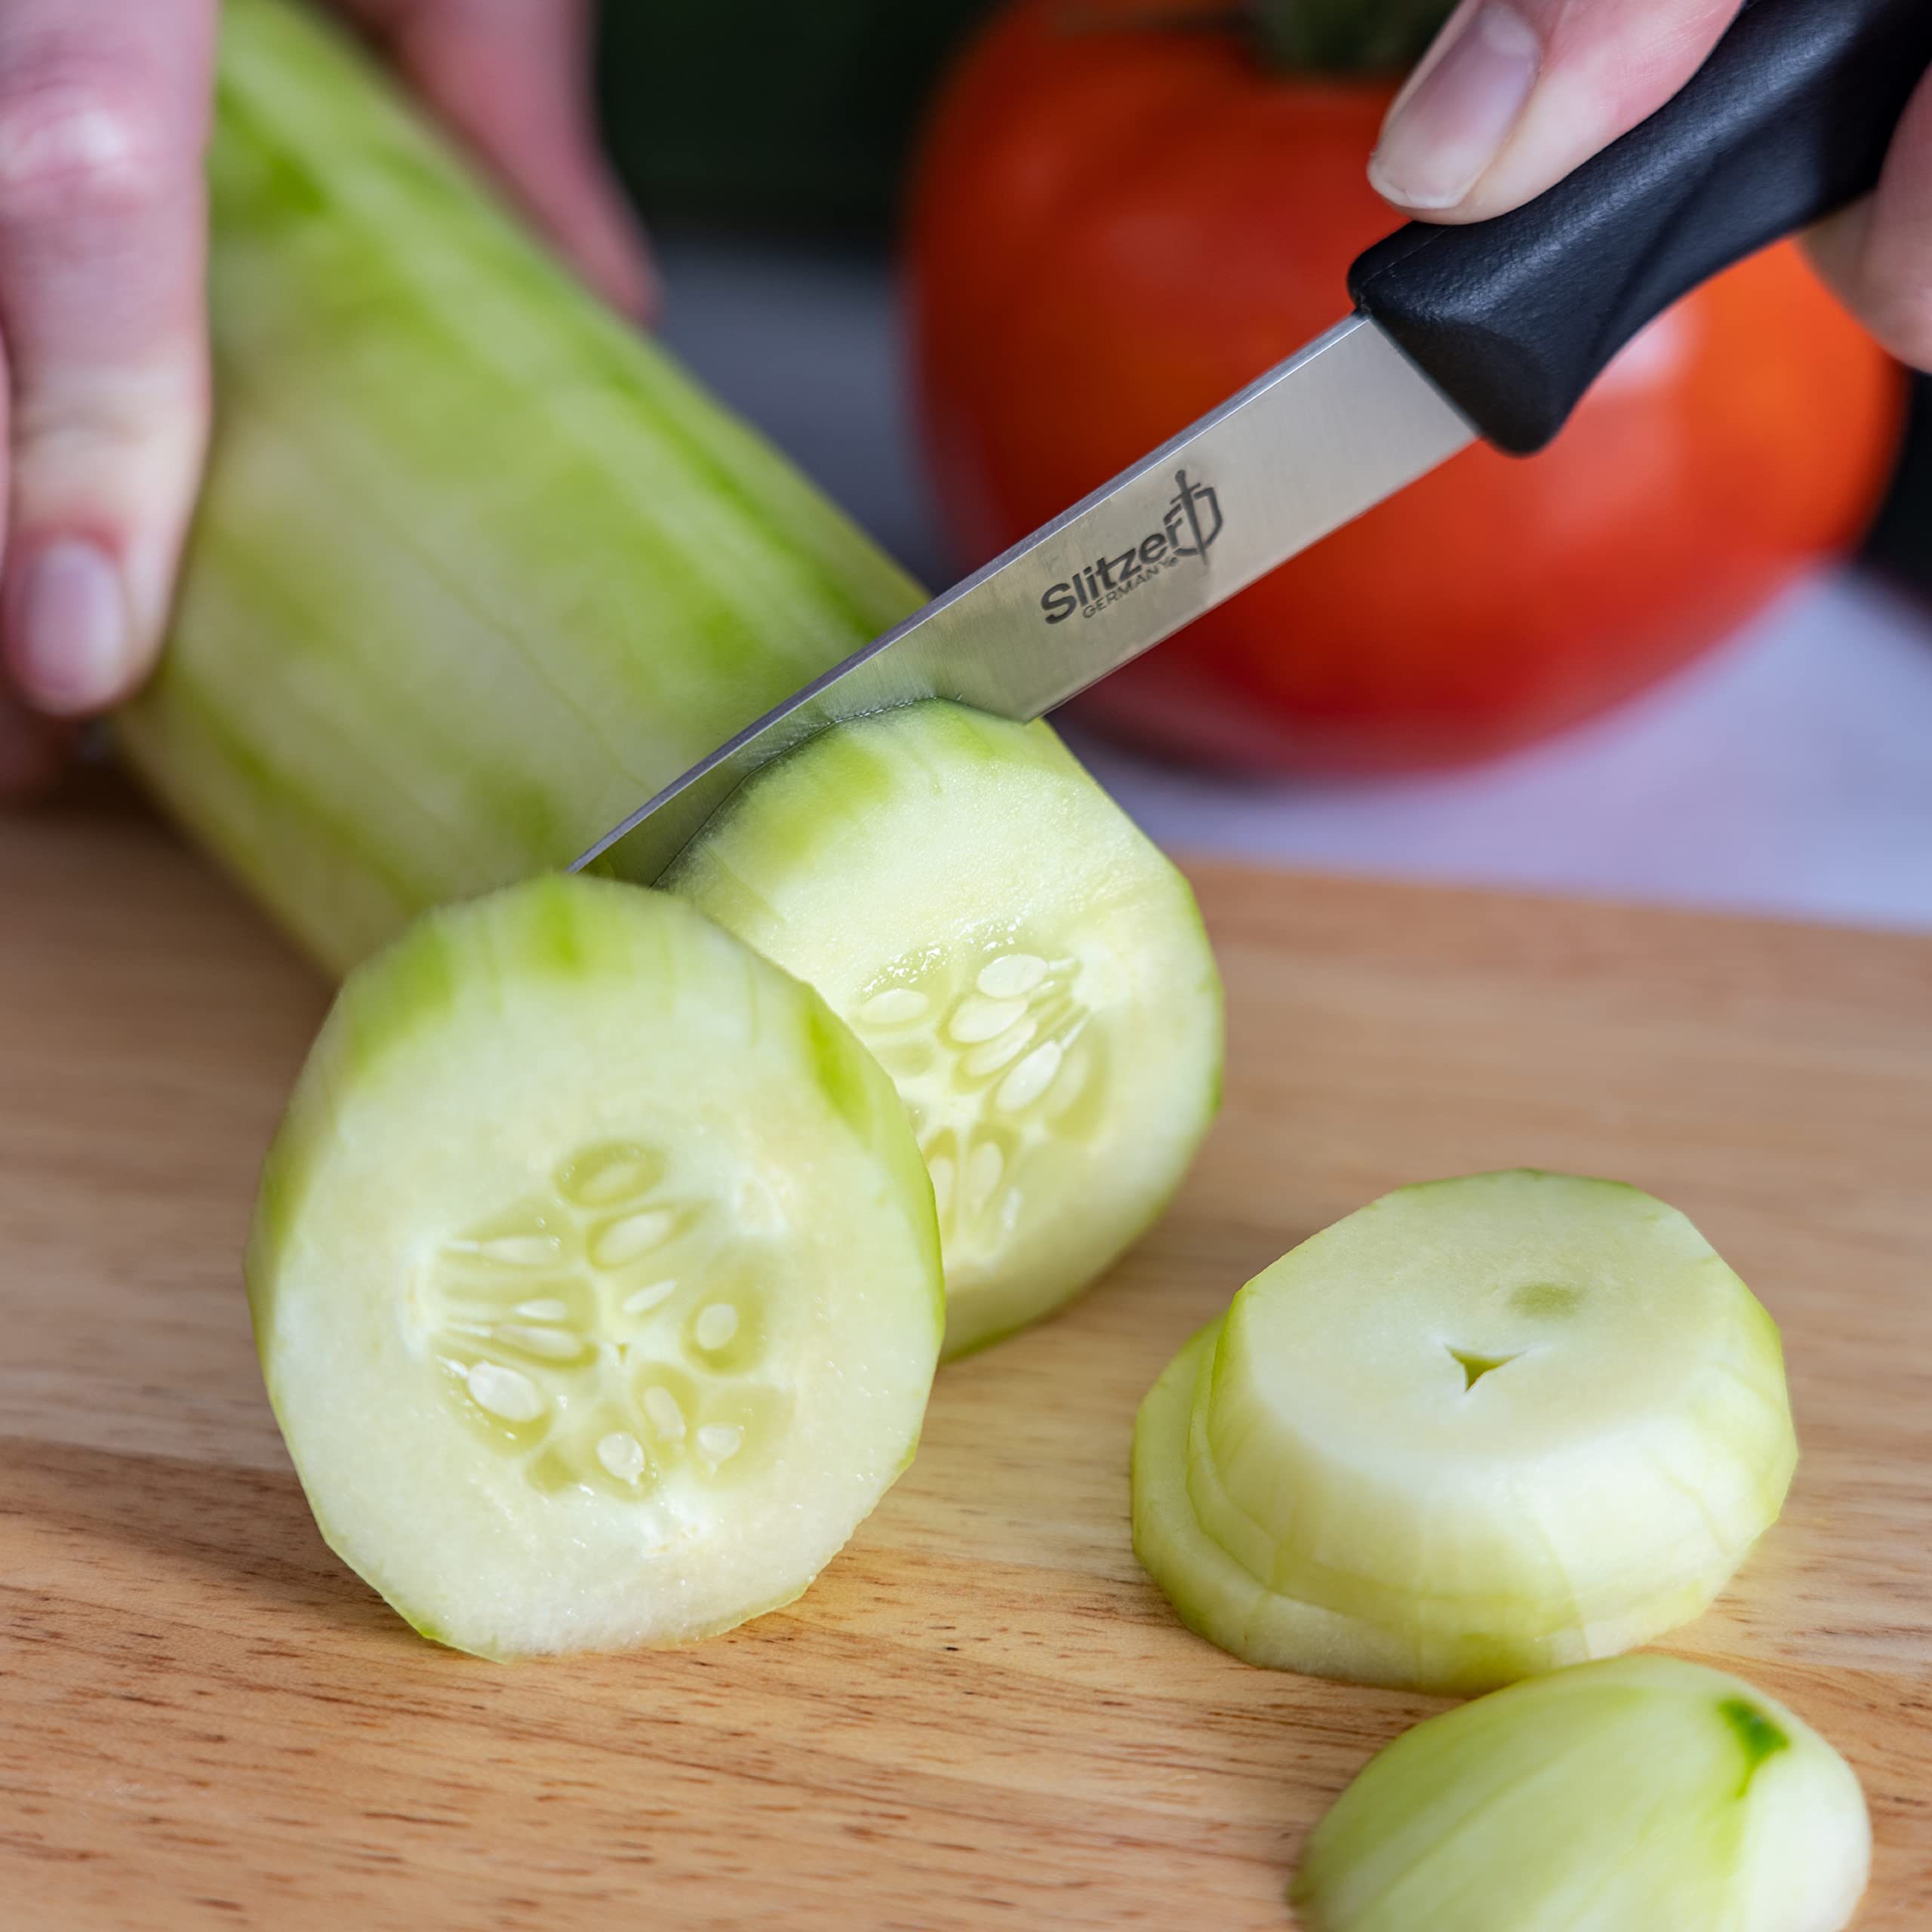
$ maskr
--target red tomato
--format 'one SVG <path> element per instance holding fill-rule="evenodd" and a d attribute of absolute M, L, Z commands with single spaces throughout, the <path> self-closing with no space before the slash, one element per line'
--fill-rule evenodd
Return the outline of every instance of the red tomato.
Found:
<path fill-rule="evenodd" d="M 1690 297 L 1625 352 L 1549 451 L 1524 461 L 1476 448 L 1303 555 L 1097 689 L 1089 712 L 1151 746 L 1252 767 L 1337 771 L 1415 768 L 1485 757 L 1577 721 L 1636 691 L 1722 638 L 1807 567 L 1851 543 L 1874 510 L 1896 452 L 1902 377 L 1786 245 L 1743 265 Z M 1236 34 L 1147 29 L 1147 0 L 1021 0 L 974 49 L 943 100 L 915 189 L 909 252 L 918 394 L 942 507 L 964 552 L 979 560 L 1017 540 L 1340 318 L 1352 259 L 1395 223 L 1364 173 L 1392 87 L 1266 72 Z"/>

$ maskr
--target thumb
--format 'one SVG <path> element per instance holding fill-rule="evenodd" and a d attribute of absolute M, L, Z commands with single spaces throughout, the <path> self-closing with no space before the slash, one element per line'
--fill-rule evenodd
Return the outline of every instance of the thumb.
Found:
<path fill-rule="evenodd" d="M 1740 0 L 1463 0 L 1392 108 L 1370 171 L 1374 187 L 1400 210 L 1423 219 L 1458 223 L 1489 218 L 1532 199 L 1660 108 L 1694 76 L 1740 11 Z"/>

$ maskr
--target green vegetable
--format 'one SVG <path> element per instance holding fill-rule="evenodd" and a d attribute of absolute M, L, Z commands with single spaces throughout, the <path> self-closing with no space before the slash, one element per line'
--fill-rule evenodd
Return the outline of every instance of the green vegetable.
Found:
<path fill-rule="evenodd" d="M 774 454 L 567 278 L 337 33 L 280 0 L 228 0 L 211 167 L 217 427 L 208 482 L 162 673 L 118 721 L 122 744 L 151 786 L 321 963 L 344 971 L 426 909 L 561 866 L 691 762 L 917 604 L 918 589 Z M 824 971 L 835 1004 L 924 959 L 934 993 L 1006 930 L 1052 945 L 1062 1050 L 1110 1063 L 1075 1120 L 1060 1118 L 1067 1083 L 994 1122 L 981 1075 L 955 1068 L 946 1092 L 907 1072 L 938 1161 L 956 1143 L 968 1162 L 956 1198 L 1015 1220 L 950 1227 L 971 1312 L 954 1343 L 982 1340 L 1062 1301 L 1115 1254 L 1171 1192 L 1206 1120 L 1219 1060 L 1213 973 L 1187 889 L 1045 731 L 894 725 L 902 784 L 838 795 L 824 780 L 844 755 L 816 750 L 761 794 L 782 814 L 803 785 L 824 801 L 824 823 L 767 823 L 745 804 L 715 854 L 752 852 L 772 906 L 721 906 L 801 972 Z M 869 839 L 905 859 L 888 893 L 874 869 L 841 904 L 784 871 L 780 852 L 833 873 Z M 1145 1021 L 1144 1072 L 1119 1044 Z M 989 1146 L 1017 1164 L 989 1183 Z M 1021 849 L 1084 838 L 1091 851 Z"/>
<path fill-rule="evenodd" d="M 1192 1628 L 1252 1662 L 1364 1681 L 1465 1692 L 1638 1645 L 1702 1611 L 1780 1509 L 1797 1456 L 1777 1327 L 1685 1217 L 1635 1188 L 1518 1171 L 1406 1187 L 1306 1241 L 1244 1288 L 1224 1319 L 1192 1340 L 1143 1403 L 1134 1447 L 1135 1543 L 1144 1563 Z"/>
<path fill-rule="evenodd" d="M 1372 1760 L 1312 1833 L 1297 1872 L 1291 1900 L 1306 1932 L 1837 1932 L 1848 1924 L 1866 1882 L 1872 1845 L 1869 1817 L 1857 1778 L 1838 1753 L 1791 1712 L 1734 1678 L 1675 1658 L 1646 1655 L 1577 1666 L 1503 1690 L 1429 1721 L 1400 1737 Z"/>
<path fill-rule="evenodd" d="M 945 1247 L 949 1355 L 982 1345 L 1044 1313 L 1109 1266 L 1164 1207 L 1212 1115 L 1218 1092 L 1221 1003 L 1214 961 L 1186 884 L 1085 775 L 1052 733 L 936 703 L 883 715 L 825 735 L 755 778 L 712 823 L 666 883 L 824 994 L 897 1081 L 932 1174 Z"/>
<path fill-rule="evenodd" d="M 575 287 L 338 32 L 281 0 L 226 0 L 213 149 L 211 298 L 217 417 L 209 471 L 161 675 L 119 720 L 120 742 L 149 783 L 319 961 L 342 972 L 429 906 L 566 864 L 660 785 L 919 601 L 918 589 L 778 457 L 696 390 L 660 352 Z"/>
<path fill-rule="evenodd" d="M 910 1460 L 937 1360 L 943 1312 L 931 1194 L 902 1108 L 885 1076 L 815 994 L 672 898 L 602 881 L 552 877 L 430 915 L 349 978 L 312 1051 L 266 1164 L 247 1274 L 269 1396 L 318 1521 L 331 1546 L 425 1635 L 487 1655 L 687 1641 L 795 1598 Z"/>

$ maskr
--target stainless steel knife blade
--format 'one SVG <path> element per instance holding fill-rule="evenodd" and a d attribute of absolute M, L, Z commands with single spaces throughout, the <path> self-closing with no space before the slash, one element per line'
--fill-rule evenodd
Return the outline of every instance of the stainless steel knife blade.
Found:
<path fill-rule="evenodd" d="M 575 865 L 646 884 L 654 881 L 712 814 L 758 768 L 829 724 L 925 698 L 946 697 L 1021 721 L 1042 715 L 1438 465 L 1475 439 L 1475 430 L 1374 321 L 1358 315 L 1343 323 L 1091 495 L 807 686 L 649 800 L 585 854 Z"/>

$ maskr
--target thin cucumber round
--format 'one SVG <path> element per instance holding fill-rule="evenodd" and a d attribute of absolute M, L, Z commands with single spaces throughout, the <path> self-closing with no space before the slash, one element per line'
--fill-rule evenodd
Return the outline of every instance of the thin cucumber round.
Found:
<path fill-rule="evenodd" d="M 885 1077 L 817 995 L 674 899 L 599 880 L 545 878 L 426 916 L 348 980 L 313 1048 L 266 1164 L 248 1268 L 251 1304 L 270 1397 L 318 1521 L 331 1546 L 420 1630 L 458 1647 L 492 1656 L 694 1640 L 794 1598 L 846 1540 L 912 1457 L 937 1359 L 943 1311 L 931 1192 L 902 1108 Z"/>
<path fill-rule="evenodd" d="M 1520 1684 L 1432 1718 L 1399 1737 L 1371 1760 L 1316 1828 L 1302 1857 L 1291 1894 L 1298 1924 L 1313 1932 L 1838 1932 L 1850 1922 L 1867 1881 L 1872 1842 L 1869 1814 L 1856 1777 L 1838 1752 L 1793 1713 L 1738 1678 L 1674 1657 L 1643 1655 L 1587 1664 Z"/>
<path fill-rule="evenodd" d="M 893 1078 L 908 1107 L 934 1185 L 946 1259 L 949 1356 L 983 1345 L 1059 1306 L 1107 1268 L 1150 1225 L 1178 1184 L 1218 1103 L 1222 1041 L 1220 981 L 1190 890 L 1179 873 L 1097 787 L 1045 725 L 1020 726 L 946 703 L 925 703 L 824 733 L 758 776 L 712 821 L 664 883 L 822 992 Z"/>
<path fill-rule="evenodd" d="M 1634 1188 L 1518 1171 L 1400 1189 L 1308 1241 L 1243 1290 L 1186 1385 L 1151 1396 L 1142 1424 L 1180 1442 L 1177 1470 L 1160 1472 L 1164 1508 L 1185 1504 L 1186 1524 L 1169 1531 L 1158 1576 L 1198 1626 L 1229 1623 L 1201 1597 L 1228 1584 L 1222 1564 L 1188 1560 L 1178 1540 L 1188 1528 L 1271 1600 L 1342 1619 L 1315 1656 L 1300 1657 L 1292 1630 L 1262 1661 L 1331 1674 L 1464 1691 L 1633 1647 L 1700 1613 L 1780 1511 L 1797 1455 L 1777 1330 L 1766 1312 L 1684 1217 Z"/>

